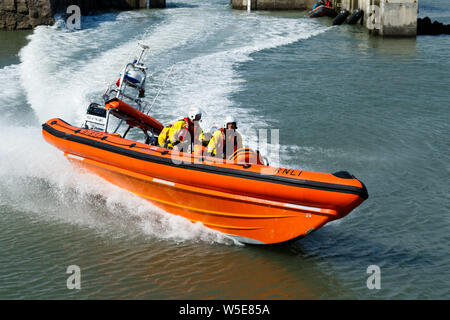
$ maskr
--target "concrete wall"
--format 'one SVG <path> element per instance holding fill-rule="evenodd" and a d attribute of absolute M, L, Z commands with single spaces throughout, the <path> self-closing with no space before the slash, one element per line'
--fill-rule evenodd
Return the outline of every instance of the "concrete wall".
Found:
<path fill-rule="evenodd" d="M 129 10 L 137 8 L 146 8 L 147 4 L 147 0 L 0 0 L 0 29 L 12 30 L 19 29 L 30 29 L 38 25 L 50 25 L 54 23 L 53 15 L 57 12 L 65 12 L 66 8 L 71 5 L 78 5 L 81 9 L 83 15 L 86 15 L 95 10 L 112 8 L 122 10 Z M 166 0 L 150 0 L 150 8 L 164 8 L 166 5 Z"/>
<path fill-rule="evenodd" d="M 251 0 L 251 9 L 254 10 L 310 10 L 313 6 L 316 0 Z M 231 0 L 232 8 L 242 10 L 247 10 L 247 0 Z"/>
<path fill-rule="evenodd" d="M 125 10 L 129 10 L 141 8 L 146 8 L 147 4 L 147 0 L 51 0 L 54 11 L 65 11 L 65 7 L 66 8 L 71 5 L 79 5 L 83 13 L 89 11 L 105 9 L 113 8 L 114 9 Z M 149 2 L 151 8 L 164 8 L 166 5 L 166 0 L 150 0 Z"/>
<path fill-rule="evenodd" d="M 360 7 L 364 12 L 364 24 L 372 34 L 376 35 L 396 37 L 407 37 L 416 36 L 417 32 L 417 22 L 418 0 L 342 0 L 341 4 L 343 9 L 344 8 L 351 12 Z"/>
<path fill-rule="evenodd" d="M 417 22 L 418 0 L 331 0 L 337 10 L 346 9 L 352 12 L 358 8 L 362 9 L 364 13 L 363 23 L 367 28 L 371 34 L 384 36 L 399 37 L 407 37 L 416 36 L 417 32 Z M 310 10 L 317 0 L 251 0 L 251 10 Z M 247 0 L 231 0 L 233 9 L 247 10 Z"/>
<path fill-rule="evenodd" d="M 384 0 L 381 3 L 381 19 L 380 34 L 384 36 L 401 36 L 405 37 L 410 36 L 416 36 L 417 32 L 417 19 L 418 5 L 417 0 L 403 0 L 399 1 L 391 0 L 390 1 Z"/>

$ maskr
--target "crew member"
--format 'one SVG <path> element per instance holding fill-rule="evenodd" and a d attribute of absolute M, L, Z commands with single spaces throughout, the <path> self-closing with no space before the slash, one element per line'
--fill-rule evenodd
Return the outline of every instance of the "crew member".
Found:
<path fill-rule="evenodd" d="M 203 137 L 203 133 L 201 128 L 199 122 L 202 116 L 202 112 L 199 108 L 193 107 L 188 111 L 188 117 L 181 119 L 177 121 L 172 125 L 165 127 L 161 132 L 158 138 L 158 144 L 162 147 L 171 149 L 175 148 L 187 151 L 187 149 L 191 144 L 191 151 L 194 151 L 193 144 L 199 144 Z"/>
<path fill-rule="evenodd" d="M 313 10 L 322 5 L 326 5 L 325 2 L 325 0 L 318 0 L 315 4 L 312 9 Z"/>
<path fill-rule="evenodd" d="M 231 155 L 237 150 L 243 147 L 242 138 L 240 134 L 236 131 L 237 127 L 237 123 L 236 119 L 232 116 L 227 116 L 224 121 L 223 127 L 215 131 L 208 145 L 207 150 L 208 155 L 213 156 L 220 158 L 225 159 Z"/>

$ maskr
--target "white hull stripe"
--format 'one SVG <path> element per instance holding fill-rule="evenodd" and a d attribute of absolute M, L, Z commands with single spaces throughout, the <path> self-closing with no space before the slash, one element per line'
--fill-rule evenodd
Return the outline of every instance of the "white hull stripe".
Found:
<path fill-rule="evenodd" d="M 67 157 L 75 159 L 82 161 L 85 159 L 82 157 L 71 154 L 67 154 Z"/>
<path fill-rule="evenodd" d="M 285 203 L 284 206 L 291 208 L 303 210 L 317 212 L 321 212 L 321 208 L 306 206 L 298 205 L 289 203 Z"/>
<path fill-rule="evenodd" d="M 159 183 L 171 186 L 175 186 L 175 183 L 168 181 L 160 179 L 154 178 L 153 177 L 153 181 Z"/>

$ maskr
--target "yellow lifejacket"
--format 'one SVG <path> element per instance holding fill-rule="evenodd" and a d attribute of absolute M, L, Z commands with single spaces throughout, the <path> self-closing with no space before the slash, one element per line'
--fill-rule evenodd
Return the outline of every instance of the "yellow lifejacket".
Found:
<path fill-rule="evenodd" d="M 172 148 L 174 147 L 171 144 L 170 147 L 169 146 L 169 142 L 166 146 L 166 144 L 168 137 L 169 131 L 172 126 L 173 125 L 169 125 L 165 127 L 164 127 L 160 134 L 159 133 L 158 139 L 158 143 L 160 147 L 168 148 Z"/>
<path fill-rule="evenodd" d="M 207 150 L 208 154 L 215 156 L 219 153 L 225 158 L 226 157 L 225 150 L 227 144 L 226 141 L 226 134 L 225 129 L 222 128 L 215 131 L 208 145 Z M 242 142 L 242 138 L 239 133 L 235 131 L 231 138 L 234 138 L 233 147 L 233 151 L 226 151 L 230 155 L 235 152 L 243 146 Z"/>
<path fill-rule="evenodd" d="M 162 147 L 172 149 L 175 145 L 191 140 L 187 138 L 189 134 L 191 138 L 194 135 L 194 142 L 201 141 L 204 139 L 204 135 L 200 126 L 197 126 L 194 131 L 194 125 L 190 122 L 188 118 L 184 118 L 175 122 L 173 125 L 169 125 L 163 129 L 158 138 L 158 144 Z"/>

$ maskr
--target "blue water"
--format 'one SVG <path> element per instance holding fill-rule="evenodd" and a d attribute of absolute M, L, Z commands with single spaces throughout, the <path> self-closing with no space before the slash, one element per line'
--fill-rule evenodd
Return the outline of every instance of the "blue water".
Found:
<path fill-rule="evenodd" d="M 231 10 L 227 0 L 206 1 L 172 1 L 167 9 L 109 13 L 83 18 L 81 31 L 66 31 L 60 19 L 54 27 L 39 27 L 31 33 L 0 33 L 1 55 L 0 125 L 4 128 L 0 148 L 0 297 L 6 299 L 104 298 L 149 299 L 449 299 L 450 190 L 449 105 L 450 36 L 425 36 L 414 39 L 392 39 L 372 38 L 360 25 L 332 27 L 329 19 L 308 19 L 305 12 L 244 12 Z M 134 52 L 139 40 L 151 45 L 148 61 L 154 82 L 162 83 L 173 65 L 173 70 L 151 112 L 165 123 L 173 121 L 194 104 L 206 111 L 204 125 L 208 127 L 231 112 L 237 115 L 243 137 L 251 140 L 255 129 L 280 129 L 280 165 L 308 170 L 328 172 L 347 170 L 366 183 L 370 198 L 344 219 L 331 223 L 304 239 L 281 247 L 265 248 L 239 245 L 202 226 L 168 214 L 88 173 L 74 170 L 59 152 L 44 142 L 40 132 L 40 124 L 50 118 L 59 117 L 76 124 L 80 122 L 87 103 L 99 96 Z M 450 13 L 446 1 L 420 1 L 419 15 L 450 24 Z M 77 265 L 81 268 L 82 290 L 67 290 L 68 265 Z M 381 271 L 381 290 L 369 290 L 366 285 L 369 265 L 378 265 Z M 158 89 L 150 88 L 148 102 Z"/>

